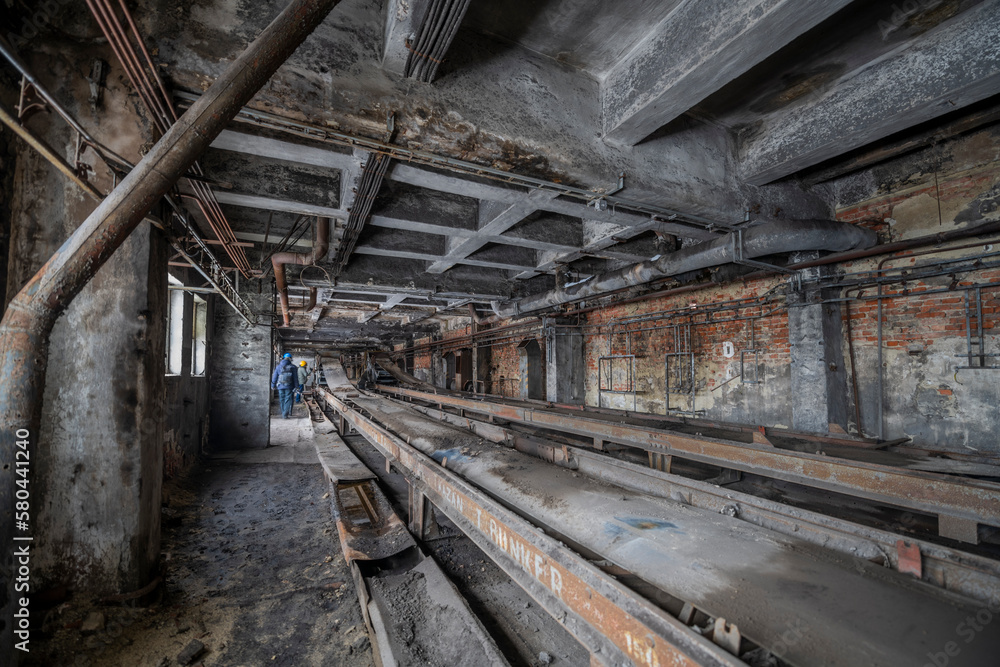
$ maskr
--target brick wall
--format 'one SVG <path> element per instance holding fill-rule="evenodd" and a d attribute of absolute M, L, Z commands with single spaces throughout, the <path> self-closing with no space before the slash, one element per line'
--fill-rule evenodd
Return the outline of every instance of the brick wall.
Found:
<path fill-rule="evenodd" d="M 879 377 L 881 369 L 883 402 L 882 433 L 885 439 L 911 437 L 914 443 L 967 452 L 976 450 L 1000 453 L 995 433 L 1000 424 L 997 412 L 999 370 L 958 370 L 967 365 L 966 322 L 962 286 L 1000 281 L 997 269 L 983 269 L 952 277 L 947 275 L 923 281 L 909 281 L 904 289 L 896 285 L 884 289 L 883 312 L 882 369 L 878 367 L 877 303 L 874 299 L 851 303 L 851 332 L 855 348 L 858 403 L 865 432 L 875 436 L 879 431 Z M 842 196 L 836 217 L 878 230 L 886 240 L 908 239 L 979 224 L 1000 218 L 997 211 L 1000 194 L 1000 165 L 994 159 L 1000 152 L 1000 130 L 990 129 L 969 135 L 944 147 L 938 157 L 915 156 L 899 160 L 895 170 L 883 169 L 866 175 L 872 186 L 860 196 Z M 1000 354 L 1000 341 L 997 337 L 998 295 L 996 288 L 983 289 L 983 328 L 987 352 Z M 901 257 L 885 262 L 886 267 L 903 267 L 984 253 L 985 245 L 960 250 L 916 257 Z M 876 270 L 882 257 L 843 264 L 840 268 L 844 272 Z M 954 290 L 930 295 L 921 292 L 950 288 Z M 1000 365 L 1000 358 L 987 359 L 987 365 Z M 845 361 L 850 359 L 845 335 Z M 863 296 L 872 297 L 875 290 L 867 290 Z"/>
<path fill-rule="evenodd" d="M 756 423 L 766 419 L 787 423 L 786 410 L 768 396 L 786 390 L 789 349 L 786 311 L 767 314 L 771 307 L 765 304 L 747 305 L 761 298 L 781 280 L 769 278 L 715 287 L 696 292 L 613 306 L 589 313 L 586 317 L 585 353 L 587 367 L 586 404 L 632 410 L 632 395 L 598 392 L 599 363 L 604 364 L 599 376 L 605 388 L 628 390 L 628 359 L 599 361 L 601 357 L 631 353 L 635 356 L 634 366 L 635 410 L 663 414 L 666 409 L 666 354 L 676 352 L 674 326 L 682 325 L 675 335 L 684 336 L 684 324 L 689 323 L 694 357 L 694 406 L 687 392 L 670 392 L 671 409 L 704 411 L 706 417 Z M 758 349 L 759 385 L 744 384 L 739 378 L 741 351 Z M 726 302 L 732 309 L 708 315 L 705 310 Z M 733 344 L 733 357 L 725 358 L 723 346 L 726 341 Z M 757 316 L 751 338 L 749 316 Z M 748 352 L 747 367 L 751 366 L 753 357 Z M 651 319 L 642 322 L 630 321 L 641 317 Z M 608 373 L 612 364 L 615 368 L 609 380 Z M 677 358 L 671 358 L 670 364 L 678 364 Z M 752 370 L 747 368 L 747 376 L 752 378 Z"/>
<path fill-rule="evenodd" d="M 491 348 L 491 359 L 485 375 L 486 381 L 486 391 L 493 394 L 507 396 L 519 396 L 520 371 L 519 366 L 519 356 L 516 344 L 508 344 Z"/>
<path fill-rule="evenodd" d="M 413 354 L 413 375 L 422 381 L 432 382 L 432 355 L 431 350 L 426 348 L 419 350 L 420 346 L 432 342 L 430 337 L 414 339 L 414 346 L 416 349 Z"/>

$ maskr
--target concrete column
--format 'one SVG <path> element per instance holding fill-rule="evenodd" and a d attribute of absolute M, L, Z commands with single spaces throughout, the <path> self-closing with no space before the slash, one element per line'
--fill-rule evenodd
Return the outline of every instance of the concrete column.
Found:
<path fill-rule="evenodd" d="M 584 336 L 578 328 L 556 328 L 549 326 L 546 330 L 546 395 L 548 401 L 572 404 L 583 404 L 585 400 L 585 380 L 586 366 L 584 356 Z"/>
<path fill-rule="evenodd" d="M 63 584 L 102 595 L 132 591 L 145 586 L 155 572 L 159 554 L 164 404 L 167 243 L 149 224 L 140 224 L 58 319 L 51 334 L 38 445 L 32 457 L 33 474 L 31 498 L 33 510 L 32 591 Z M 19 144 L 12 186 L 10 247 L 7 301 L 18 291 L 97 205 L 24 144 Z M 118 75 L 109 77 L 102 103 L 94 110 L 88 105 L 89 83 L 79 75 L 80 64 L 98 56 L 110 61 L 107 52 L 75 48 L 66 52 L 38 47 L 30 65 L 49 84 L 60 81 L 59 97 L 82 123 L 128 159 L 139 160 L 138 147 L 150 140 Z M 28 127 L 63 154 L 73 155 L 74 137 L 54 114 L 39 113 L 28 120 Z M 105 193 L 112 188 L 111 177 L 89 151 L 83 156 L 94 168 L 93 183 Z"/>
<path fill-rule="evenodd" d="M 211 372 L 210 438 L 215 449 L 244 449 L 265 448 L 269 443 L 270 380 L 272 369 L 271 332 L 266 326 L 250 326 L 230 307 L 218 307 L 215 314 Z M 252 310 L 259 312 L 271 310 L 271 305 L 266 294 L 242 294 Z"/>
<path fill-rule="evenodd" d="M 825 434 L 838 427 L 846 431 L 848 394 L 843 355 L 842 318 L 840 304 L 824 304 L 810 303 L 816 300 L 817 292 L 808 292 L 790 297 L 788 332 L 791 351 L 791 381 L 792 429 Z"/>

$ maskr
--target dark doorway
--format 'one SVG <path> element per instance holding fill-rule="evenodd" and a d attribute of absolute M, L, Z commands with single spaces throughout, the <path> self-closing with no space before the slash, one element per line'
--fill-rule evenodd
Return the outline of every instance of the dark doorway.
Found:
<path fill-rule="evenodd" d="M 543 399 L 542 374 L 541 349 L 536 339 L 532 338 L 521 342 L 518 347 L 518 352 L 520 357 L 521 397 L 532 399 Z"/>

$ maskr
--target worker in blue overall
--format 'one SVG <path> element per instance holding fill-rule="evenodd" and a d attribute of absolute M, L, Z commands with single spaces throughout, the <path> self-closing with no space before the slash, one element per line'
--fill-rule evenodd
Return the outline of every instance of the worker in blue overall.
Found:
<path fill-rule="evenodd" d="M 298 385 L 296 390 L 295 399 L 295 403 L 300 403 L 302 400 L 302 394 L 306 384 L 309 380 L 310 373 L 307 366 L 307 362 L 304 360 L 299 362 L 299 367 L 297 370 L 297 381 Z"/>
<path fill-rule="evenodd" d="M 285 353 L 273 372 L 271 380 L 271 388 L 278 390 L 280 405 L 283 419 L 289 419 L 293 408 L 294 391 L 298 383 L 297 370 L 292 361 L 290 353 Z"/>

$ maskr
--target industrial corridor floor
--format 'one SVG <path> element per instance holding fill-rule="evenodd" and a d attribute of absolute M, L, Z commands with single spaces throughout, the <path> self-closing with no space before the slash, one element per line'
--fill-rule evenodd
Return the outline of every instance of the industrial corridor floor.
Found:
<path fill-rule="evenodd" d="M 299 404 L 292 420 L 272 419 L 271 446 L 266 449 L 214 454 L 186 479 L 165 488 L 162 549 L 163 584 L 144 607 L 134 601 L 102 601 L 75 595 L 46 611 L 44 623 L 45 637 L 27 665 L 163 667 L 181 664 L 211 666 L 284 666 L 373 665 L 371 649 L 352 579 L 341 552 L 327 494 L 328 487 L 311 441 L 312 432 L 306 408 Z"/>

